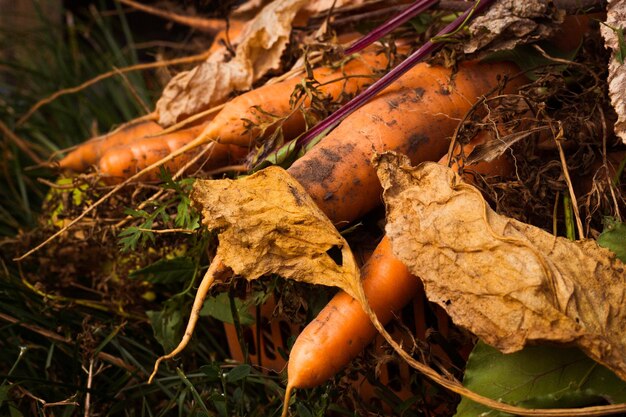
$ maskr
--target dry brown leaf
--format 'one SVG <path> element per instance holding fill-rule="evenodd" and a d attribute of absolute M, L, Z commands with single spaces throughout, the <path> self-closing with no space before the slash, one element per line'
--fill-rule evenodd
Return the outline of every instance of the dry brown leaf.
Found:
<path fill-rule="evenodd" d="M 329 10 L 332 8 L 337 9 L 342 7 L 351 6 L 356 6 L 361 5 L 366 1 L 362 0 L 316 0 L 314 1 L 310 1 L 305 8 L 308 13 L 312 15 L 318 14 Z"/>
<path fill-rule="evenodd" d="M 624 22 L 626 22 L 626 0 L 609 0 L 608 5 L 606 24 L 601 25 L 601 32 L 604 39 L 606 48 L 612 51 L 609 63 L 609 73 L 608 77 L 609 91 L 611 102 L 618 116 L 618 119 L 615 124 L 615 133 L 626 145 L 626 65 L 617 58 L 620 48 L 626 48 L 626 45 L 619 45 L 618 36 L 618 31 L 622 31 L 622 37 L 626 28 Z M 622 60 L 626 59 L 626 56 L 622 56 Z"/>
<path fill-rule="evenodd" d="M 172 125 L 183 116 L 194 114 L 225 101 L 232 92 L 250 89 L 253 83 L 265 75 L 268 71 L 279 67 L 281 57 L 289 40 L 293 20 L 297 12 L 307 4 L 307 0 L 275 0 L 262 9 L 255 19 L 248 23 L 244 29 L 234 55 L 229 61 L 228 51 L 224 50 L 218 51 L 212 55 L 203 63 L 191 70 L 177 74 L 166 86 L 156 106 L 159 117 L 159 123 L 164 126 Z"/>
<path fill-rule="evenodd" d="M 551 37 L 558 31 L 558 25 L 564 20 L 565 12 L 557 9 L 551 3 L 544 0 L 529 0 L 525 1 L 507 0 L 501 0 L 492 5 L 484 14 L 476 17 L 469 27 L 472 37 L 464 49 L 465 53 L 473 53 L 479 50 L 483 52 L 489 52 L 513 49 L 516 45 Z"/>
<path fill-rule="evenodd" d="M 269 167 L 250 176 L 235 180 L 199 180 L 195 182 L 191 198 L 195 206 L 202 212 L 203 222 L 210 230 L 219 230 L 219 244 L 216 256 L 236 273 L 250 280 L 269 274 L 277 274 L 285 278 L 316 284 L 338 287 L 355 296 L 358 292 L 359 271 L 349 246 L 330 221 L 296 180 L 283 169 L 278 167 Z M 341 257 L 336 263 L 327 251 L 335 251 L 335 257 Z"/>
<path fill-rule="evenodd" d="M 456 323 L 468 329 L 490 344 L 505 352 L 519 351 L 527 344 L 542 342 L 577 344 L 592 358 L 613 370 L 617 375 L 626 381 L 626 266 L 609 251 L 600 247 L 593 241 L 572 241 L 554 236 L 540 229 L 497 214 L 489 208 L 478 190 L 464 183 L 449 168 L 433 163 L 412 167 L 407 157 L 384 153 L 377 162 L 379 177 L 384 188 L 384 197 L 388 215 L 386 231 L 392 242 L 394 252 L 409 268 L 411 272 L 423 279 L 428 298 L 444 307 Z"/>

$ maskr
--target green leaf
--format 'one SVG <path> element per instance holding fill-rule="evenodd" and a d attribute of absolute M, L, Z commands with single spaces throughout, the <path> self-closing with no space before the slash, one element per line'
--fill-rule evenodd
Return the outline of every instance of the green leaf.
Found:
<path fill-rule="evenodd" d="M 533 346 L 512 354 L 504 354 L 480 341 L 474 349 L 468 360 L 463 385 L 477 393 L 510 404 L 526 408 L 558 408 L 581 407 L 601 403 L 605 400 L 611 403 L 626 402 L 626 383 L 617 377 L 613 373 L 589 358 L 577 348 L 560 348 L 544 346 Z M 490 417 L 510 415 L 495 411 L 463 398 L 454 417 L 474 417 L 486 412 Z"/>
<path fill-rule="evenodd" d="M 226 398 L 220 393 L 216 392 L 211 395 L 209 399 L 213 404 L 214 408 L 217 410 L 218 414 L 220 417 L 224 417 L 228 416 L 228 414 L 226 404 Z"/>
<path fill-rule="evenodd" d="M 622 65 L 626 56 L 626 42 L 624 34 L 624 27 L 614 27 L 603 22 L 602 24 L 611 29 L 615 34 L 617 38 L 618 44 L 618 48 L 615 52 L 615 59 Z"/>
<path fill-rule="evenodd" d="M 599 245 L 613 251 L 622 262 L 626 262 L 626 223 L 622 223 L 613 218 L 607 217 L 604 220 L 604 230 L 597 240 L 598 245 Z"/>
<path fill-rule="evenodd" d="M 118 242 L 121 247 L 121 252 L 127 252 L 131 250 L 135 250 L 140 239 L 142 235 L 140 230 L 135 226 L 130 226 L 123 230 L 118 234 Z"/>
<path fill-rule="evenodd" d="M 9 406 L 10 417 L 23 417 L 23 415 L 20 410 L 15 407 L 11 405 L 12 406 Z"/>
<path fill-rule="evenodd" d="M 215 382 L 220 380 L 222 370 L 221 369 L 217 364 L 213 364 L 209 365 L 205 365 L 200 367 L 200 371 L 207 377 L 209 383 L 210 382 Z"/>
<path fill-rule="evenodd" d="M 417 34 L 422 34 L 426 32 L 431 26 L 433 22 L 433 15 L 426 13 L 422 13 L 409 20 L 409 23 L 413 28 Z"/>
<path fill-rule="evenodd" d="M 537 70 L 550 64 L 554 70 L 562 71 L 568 66 L 564 65 L 554 65 L 555 61 L 549 59 L 544 56 L 536 49 L 531 45 L 519 45 L 512 49 L 499 51 L 492 53 L 484 61 L 510 61 L 514 63 L 522 69 L 527 77 L 532 80 L 536 80 L 538 77 Z M 573 60 L 577 53 L 579 48 L 569 51 L 563 51 L 556 48 L 548 42 L 540 42 L 542 49 L 550 56 L 570 61 Z"/>
<path fill-rule="evenodd" d="M 297 403 L 296 405 L 297 411 L 297 415 L 301 417 L 313 417 L 313 415 L 311 412 L 305 405 L 301 403 Z"/>
<path fill-rule="evenodd" d="M 230 305 L 229 293 L 225 292 L 217 295 L 206 300 L 200 313 L 201 316 L 211 316 L 225 323 L 234 324 L 234 321 Z M 236 298 L 235 303 L 239 315 L 240 325 L 247 326 L 254 324 L 255 320 L 249 309 L 249 303 Z"/>
<path fill-rule="evenodd" d="M 11 387 L 10 385 L 4 385 L 0 386 L 0 405 L 2 405 L 2 403 L 8 400 L 9 400 L 9 391 Z"/>
<path fill-rule="evenodd" d="M 136 218 L 146 218 L 146 219 L 150 217 L 150 214 L 146 211 L 142 209 L 143 210 L 137 210 L 130 208 L 125 208 L 124 210 L 124 214 L 135 217 Z"/>
<path fill-rule="evenodd" d="M 130 278 L 137 279 L 143 279 L 155 284 L 172 284 L 185 283 L 192 279 L 195 273 L 196 265 L 193 259 L 185 256 L 168 259 L 162 259 L 150 265 L 139 270 L 135 271 L 130 274 Z"/>
<path fill-rule="evenodd" d="M 615 56 L 617 60 L 620 64 L 623 64 L 626 56 L 626 43 L 624 35 L 624 28 L 620 28 L 616 30 L 616 34 L 618 39 L 618 49 L 616 52 Z"/>
<path fill-rule="evenodd" d="M 144 245 L 149 240 L 153 242 L 155 241 L 154 233 L 145 229 L 152 229 L 153 219 L 147 219 L 140 227 L 130 226 L 121 231 L 118 235 L 118 242 L 121 247 L 122 245 L 121 251 L 126 252 L 136 249 L 138 244 Z"/>
<path fill-rule="evenodd" d="M 181 200 L 177 207 L 177 215 L 175 220 L 175 224 L 179 227 L 184 228 L 190 230 L 194 230 L 199 228 L 200 224 L 200 217 L 199 213 L 192 209 L 190 200 L 187 195 L 181 195 Z"/>
<path fill-rule="evenodd" d="M 182 297 L 174 297 L 164 303 L 164 309 L 160 311 L 147 311 L 146 313 L 151 323 L 155 339 L 162 345 L 165 352 L 171 352 L 178 344 L 182 335 L 183 318 L 181 312 L 184 311 L 183 306 Z"/>
<path fill-rule="evenodd" d="M 251 370 L 251 366 L 246 364 L 242 364 L 237 366 L 231 370 L 226 374 L 226 382 L 233 383 L 241 380 L 245 378 L 249 375 Z"/>

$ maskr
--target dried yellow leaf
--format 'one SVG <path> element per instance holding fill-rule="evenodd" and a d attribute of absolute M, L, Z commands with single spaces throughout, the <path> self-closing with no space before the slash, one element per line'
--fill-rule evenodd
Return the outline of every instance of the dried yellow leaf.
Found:
<path fill-rule="evenodd" d="M 281 167 L 269 167 L 250 176 L 234 180 L 197 180 L 191 195 L 194 205 L 202 212 L 203 222 L 209 229 L 219 231 L 217 257 L 237 274 L 251 280 L 270 274 L 277 274 L 285 278 L 316 284 L 339 287 L 355 297 L 357 293 L 356 286 L 359 281 L 359 271 L 350 248 L 345 240 L 298 182 Z"/>
<path fill-rule="evenodd" d="M 432 163 L 411 167 L 407 157 L 384 153 L 377 161 L 379 177 L 384 188 L 384 198 L 388 214 L 386 231 L 395 253 L 409 268 L 411 272 L 423 280 L 428 298 L 443 306 L 456 323 L 468 329 L 490 344 L 505 352 L 518 351 L 528 344 L 544 342 L 578 345 L 591 357 L 611 369 L 621 378 L 626 379 L 626 267 L 612 252 L 600 247 L 593 241 L 572 241 L 554 236 L 542 230 L 498 214 L 491 210 L 477 189 L 462 182 L 451 169 Z"/>
<path fill-rule="evenodd" d="M 626 17 L 626 0 L 608 0 L 606 20 L 605 24 L 600 25 L 600 29 L 605 42 L 605 47 L 612 52 L 608 64 L 608 88 L 612 106 L 617 114 L 617 120 L 614 125 L 615 134 L 626 144 L 626 66 L 624 63 L 626 46 L 624 43 L 624 24 Z"/>
<path fill-rule="evenodd" d="M 307 4 L 307 0 L 275 0 L 262 9 L 260 13 L 245 27 L 235 51 L 235 56 L 231 58 L 229 52 L 225 50 L 218 51 L 212 55 L 203 63 L 191 70 L 177 74 L 166 86 L 156 106 L 159 117 L 159 123 L 165 126 L 173 125 L 182 116 L 194 114 L 225 101 L 232 92 L 250 89 L 253 83 L 265 75 L 268 71 L 279 67 L 281 57 L 289 40 L 293 20 L 299 10 Z"/>

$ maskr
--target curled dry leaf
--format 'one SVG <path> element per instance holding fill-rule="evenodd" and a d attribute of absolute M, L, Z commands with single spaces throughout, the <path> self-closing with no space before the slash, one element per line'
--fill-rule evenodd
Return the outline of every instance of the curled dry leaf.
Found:
<path fill-rule="evenodd" d="M 307 12 L 313 15 L 326 11 L 332 8 L 337 9 L 342 7 L 351 6 L 356 6 L 361 5 L 366 1 L 362 0 L 317 0 L 313 1 L 310 1 L 305 8 Z"/>
<path fill-rule="evenodd" d="M 473 53 L 479 50 L 483 52 L 491 52 L 512 49 L 517 45 L 551 37 L 558 31 L 558 25 L 563 22 L 565 12 L 555 8 L 552 3 L 541 0 L 518 1 L 512 0 L 501 0 L 492 5 L 483 15 L 477 16 L 469 28 L 472 36 L 464 49 L 465 53 Z"/>
<path fill-rule="evenodd" d="M 412 167 L 406 157 L 388 153 L 380 156 L 376 162 L 388 215 L 386 231 L 392 243 L 394 252 L 409 268 L 411 272 L 423 280 L 428 298 L 444 307 L 456 323 L 468 329 L 490 344 L 505 352 L 518 351 L 526 345 L 541 342 L 576 344 L 592 358 L 608 367 L 626 381 L 626 267 L 612 252 L 598 246 L 595 241 L 572 241 L 556 237 L 540 229 L 500 215 L 491 210 L 477 189 L 464 183 L 448 168 L 432 163 Z"/>
<path fill-rule="evenodd" d="M 250 176 L 235 180 L 199 180 L 195 182 L 191 197 L 194 204 L 202 213 L 203 221 L 207 228 L 219 230 L 219 244 L 216 256 L 236 273 L 250 280 L 269 274 L 277 274 L 285 278 L 316 284 L 339 287 L 355 297 L 359 292 L 359 271 L 349 246 L 330 221 L 296 180 L 283 169 L 278 167 L 269 167 Z"/>
<path fill-rule="evenodd" d="M 156 106 L 159 117 L 159 123 L 164 126 L 172 125 L 183 116 L 195 114 L 224 101 L 234 91 L 248 90 L 252 84 L 266 74 L 269 70 L 278 68 L 282 54 L 289 40 L 293 20 L 296 14 L 308 2 L 304 0 L 275 0 L 266 6 L 244 29 L 233 57 L 229 60 L 229 51 L 221 50 L 213 54 L 203 63 L 191 70 L 177 74 L 166 86 Z"/>
<path fill-rule="evenodd" d="M 624 64 L 626 49 L 626 43 L 624 40 L 624 34 L 626 18 L 626 0 L 609 0 L 607 14 L 606 23 L 601 26 L 601 32 L 605 42 L 605 46 L 612 51 L 608 71 L 609 97 L 610 95 L 612 105 L 617 113 L 618 119 L 615 124 L 615 133 L 626 145 L 626 65 Z"/>

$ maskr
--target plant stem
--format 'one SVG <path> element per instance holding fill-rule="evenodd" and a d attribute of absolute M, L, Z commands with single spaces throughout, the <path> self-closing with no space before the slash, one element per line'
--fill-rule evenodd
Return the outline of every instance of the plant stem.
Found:
<path fill-rule="evenodd" d="M 387 74 L 378 80 L 360 94 L 347 103 L 329 117 L 318 124 L 303 136 L 297 140 L 296 145 L 299 147 L 305 146 L 316 138 L 316 137 L 330 128 L 334 128 L 346 117 L 359 108 L 373 97 L 400 77 L 419 62 L 442 47 L 444 42 L 441 42 L 441 38 L 457 30 L 473 16 L 481 12 L 495 0 L 478 0 L 473 7 L 467 10 L 443 29 L 434 37 L 438 39 L 436 42 L 431 39 Z"/>
<path fill-rule="evenodd" d="M 379 39 L 387 35 L 396 28 L 409 20 L 413 17 L 427 9 L 439 0 L 416 0 L 413 4 L 366 35 L 354 42 L 350 47 L 345 50 L 345 55 L 350 55 L 360 51 Z"/>

